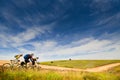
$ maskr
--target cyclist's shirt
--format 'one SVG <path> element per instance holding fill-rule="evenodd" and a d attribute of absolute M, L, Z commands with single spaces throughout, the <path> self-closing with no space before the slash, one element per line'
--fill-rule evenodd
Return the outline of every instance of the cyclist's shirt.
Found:
<path fill-rule="evenodd" d="M 26 54 L 24 57 L 24 59 L 31 59 L 33 57 L 29 54 Z"/>

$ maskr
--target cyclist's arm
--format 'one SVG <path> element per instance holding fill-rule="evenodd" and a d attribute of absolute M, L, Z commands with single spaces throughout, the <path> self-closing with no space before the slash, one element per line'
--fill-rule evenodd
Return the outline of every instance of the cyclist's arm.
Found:
<path fill-rule="evenodd" d="M 31 62 L 33 61 L 33 58 L 30 58 Z"/>

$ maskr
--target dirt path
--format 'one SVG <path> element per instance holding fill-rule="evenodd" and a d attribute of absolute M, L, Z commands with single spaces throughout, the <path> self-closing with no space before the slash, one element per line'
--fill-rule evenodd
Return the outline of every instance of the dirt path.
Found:
<path fill-rule="evenodd" d="M 114 63 L 112 64 L 108 64 L 106 65 L 93 68 L 84 69 L 86 70 L 84 71 L 93 72 L 99 72 L 106 71 L 112 68 L 120 65 L 120 63 Z"/>
<path fill-rule="evenodd" d="M 82 69 L 68 68 L 61 67 L 53 66 L 42 65 L 40 66 L 44 69 L 53 70 L 66 71 L 81 71 L 94 72 L 99 72 L 106 71 L 116 66 L 120 65 L 120 63 L 112 63 L 114 64 L 110 64 L 106 65 L 93 68 Z"/>

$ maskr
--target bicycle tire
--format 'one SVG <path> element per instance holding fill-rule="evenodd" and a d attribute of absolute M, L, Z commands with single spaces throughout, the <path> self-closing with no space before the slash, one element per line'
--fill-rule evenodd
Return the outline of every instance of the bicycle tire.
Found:
<path fill-rule="evenodd" d="M 2 65 L 2 69 L 5 71 L 12 70 L 12 67 L 10 63 L 5 63 Z"/>
<path fill-rule="evenodd" d="M 37 71 L 39 71 L 41 67 L 39 66 L 32 65 L 30 66 L 26 69 Z"/>

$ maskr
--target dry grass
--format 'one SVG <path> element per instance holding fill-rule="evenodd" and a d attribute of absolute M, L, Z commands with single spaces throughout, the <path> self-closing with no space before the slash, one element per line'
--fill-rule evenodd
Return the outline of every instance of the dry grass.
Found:
<path fill-rule="evenodd" d="M 0 72 L 0 80 L 120 80 L 120 76 L 117 75 L 119 74 L 116 74 L 109 72 L 95 73 L 85 72 L 81 72 L 65 71 L 61 71 L 45 70 L 41 69 L 40 71 L 28 70 L 15 70 L 13 71 L 9 70 L 11 71 Z M 117 73 L 118 69 L 116 69 L 115 72 Z"/>

